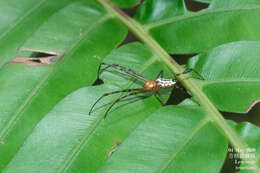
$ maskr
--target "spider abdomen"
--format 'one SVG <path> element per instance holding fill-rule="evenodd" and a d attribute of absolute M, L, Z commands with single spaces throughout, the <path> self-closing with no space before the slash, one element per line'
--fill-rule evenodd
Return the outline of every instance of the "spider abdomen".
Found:
<path fill-rule="evenodd" d="M 159 87 L 160 88 L 170 88 L 174 86 L 176 84 L 177 80 L 178 79 L 169 79 L 163 78 L 160 78 L 156 79 L 157 84 Z"/>

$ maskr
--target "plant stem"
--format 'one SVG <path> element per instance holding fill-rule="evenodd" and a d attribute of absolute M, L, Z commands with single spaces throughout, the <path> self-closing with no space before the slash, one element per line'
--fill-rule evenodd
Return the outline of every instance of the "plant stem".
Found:
<path fill-rule="evenodd" d="M 115 6 L 108 0 L 97 0 L 102 4 L 109 14 L 118 19 L 132 31 L 153 53 L 158 59 L 162 62 L 175 74 L 183 72 L 185 70 L 174 60 L 173 60 L 171 56 L 158 44 L 140 24 L 128 16 Z M 184 78 L 179 75 L 178 79 L 189 92 L 197 101 L 205 111 L 212 121 L 216 123 L 221 131 L 227 138 L 230 142 L 233 147 L 246 151 L 247 145 L 229 125 L 228 125 L 226 121 L 215 107 L 207 97 L 198 85 L 196 85 L 195 80 L 191 78 Z"/>

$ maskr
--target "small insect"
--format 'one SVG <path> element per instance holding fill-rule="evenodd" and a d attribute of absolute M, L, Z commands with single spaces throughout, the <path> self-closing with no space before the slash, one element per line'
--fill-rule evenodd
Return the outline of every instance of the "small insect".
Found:
<path fill-rule="evenodd" d="M 160 71 L 155 80 L 151 80 L 136 72 L 130 69 L 117 64 L 109 64 L 102 62 L 99 68 L 98 76 L 100 74 L 100 70 L 102 65 L 107 66 L 101 70 L 105 70 L 111 67 L 121 71 L 140 80 L 144 81 L 142 87 L 143 88 L 125 89 L 111 92 L 103 94 L 100 98 L 98 98 L 94 104 L 92 106 L 89 112 L 89 116 L 91 114 L 93 109 L 98 102 L 103 98 L 110 95 L 118 93 L 128 93 L 126 92 L 130 93 L 123 96 L 122 96 L 115 100 L 108 108 L 105 113 L 105 117 L 106 117 L 108 113 L 114 105 L 123 99 L 130 96 L 136 95 L 142 93 L 153 92 L 158 94 L 158 90 L 168 88 L 172 88 L 176 87 L 176 84 L 178 81 L 176 77 L 177 76 L 188 73 L 192 71 L 199 75 L 203 80 L 203 77 L 198 73 L 192 69 L 186 69 L 184 72 L 174 75 L 174 78 L 163 78 L 163 71 Z"/>

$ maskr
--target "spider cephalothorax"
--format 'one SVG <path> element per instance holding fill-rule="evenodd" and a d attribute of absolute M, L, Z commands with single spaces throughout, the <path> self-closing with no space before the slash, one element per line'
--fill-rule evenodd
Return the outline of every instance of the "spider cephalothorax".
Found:
<path fill-rule="evenodd" d="M 148 80 L 144 82 L 143 85 L 143 89 L 147 91 L 152 91 L 160 89 L 159 88 L 158 82 L 157 82 L 153 80 Z"/>

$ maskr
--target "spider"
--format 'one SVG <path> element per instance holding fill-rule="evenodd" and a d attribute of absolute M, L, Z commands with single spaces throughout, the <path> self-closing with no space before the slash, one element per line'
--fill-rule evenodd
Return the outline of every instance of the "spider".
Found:
<path fill-rule="evenodd" d="M 172 88 L 176 87 L 176 84 L 178 81 L 176 77 L 177 76 L 188 73 L 192 71 L 199 75 L 203 80 L 203 78 L 199 73 L 194 70 L 190 68 L 185 70 L 184 72 L 174 75 L 174 78 L 163 78 L 163 71 L 161 70 L 154 81 L 143 76 L 143 75 L 136 72 L 131 69 L 122 66 L 118 64 L 109 64 L 102 62 L 100 65 L 98 72 L 98 76 L 100 74 L 100 70 L 102 65 L 107 66 L 101 70 L 105 70 L 111 67 L 130 75 L 140 80 L 144 81 L 142 87 L 143 88 L 125 89 L 111 92 L 103 94 L 102 96 L 97 99 L 90 109 L 89 114 L 90 115 L 91 114 L 93 109 L 98 102 L 103 98 L 110 95 L 118 93 L 123 93 L 127 92 L 130 94 L 127 94 L 115 100 L 108 108 L 105 113 L 105 117 L 106 117 L 108 113 L 114 105 L 123 99 L 130 96 L 136 95 L 142 93 L 150 92 L 154 92 L 158 94 L 158 90 L 168 88 Z"/>

